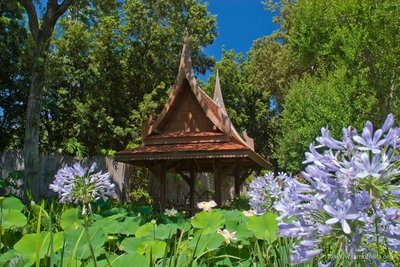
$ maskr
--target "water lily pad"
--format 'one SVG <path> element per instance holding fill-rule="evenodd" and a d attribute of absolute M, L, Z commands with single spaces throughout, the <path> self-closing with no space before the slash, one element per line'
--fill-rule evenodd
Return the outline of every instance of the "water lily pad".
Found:
<path fill-rule="evenodd" d="M 248 218 L 248 229 L 253 232 L 256 238 L 264 240 L 270 243 L 271 243 L 276 240 L 277 237 L 276 234 L 278 230 L 278 227 L 276 218 L 279 217 L 275 214 L 271 213 L 266 213 L 266 214 L 259 216 L 253 216 Z"/>
<path fill-rule="evenodd" d="M 72 256 L 79 258 L 86 259 L 92 256 L 91 255 L 89 243 L 91 244 L 94 250 L 95 257 L 104 253 L 104 248 L 102 247 L 107 240 L 107 237 L 104 232 L 100 227 L 89 227 L 89 237 L 90 237 L 88 242 L 84 227 L 76 230 L 65 231 L 65 245 L 64 247 L 65 257 Z"/>
<path fill-rule="evenodd" d="M 51 235 L 53 235 L 53 252 L 56 252 L 62 248 L 63 244 L 64 236 L 64 232 L 59 232 L 54 234 L 46 231 L 42 231 L 39 235 L 35 234 L 26 234 L 14 245 L 14 249 L 18 252 L 26 256 L 30 260 L 28 265 L 32 265 L 36 259 L 37 246 L 39 246 L 39 259 L 44 258 L 46 255 L 49 256 L 48 254 L 50 249 L 50 243 Z"/>
<path fill-rule="evenodd" d="M 140 244 L 137 250 L 137 253 L 141 254 L 145 254 L 148 259 L 149 259 L 151 255 L 152 259 L 156 259 L 164 257 L 165 253 L 166 253 L 167 243 L 163 241 L 157 240 L 153 240 L 149 241 L 145 241 Z"/>
<path fill-rule="evenodd" d="M 219 212 L 206 212 L 202 211 L 204 212 L 197 213 L 193 219 L 192 222 L 193 227 L 201 229 L 209 229 L 216 230 L 222 227 L 225 221 L 223 215 Z"/>
<path fill-rule="evenodd" d="M 243 219 L 243 213 L 238 210 L 220 210 L 219 212 L 223 215 L 225 222 L 225 228 L 232 230 L 236 229 L 239 224 L 242 223 Z"/>
<path fill-rule="evenodd" d="M 114 267 L 118 267 L 135 266 L 149 266 L 149 262 L 146 258 L 146 257 L 140 254 L 136 253 L 134 254 L 124 254 L 118 257 L 113 261 L 111 265 Z"/>
<path fill-rule="evenodd" d="M 7 197 L 2 200 L 1 205 L 2 209 L 5 210 L 9 209 L 12 210 L 16 210 L 20 211 L 24 209 L 25 206 L 22 203 L 18 198 L 14 197 Z"/>
<path fill-rule="evenodd" d="M 26 225 L 27 224 L 27 220 L 26 216 L 19 211 L 20 210 L 8 209 L 3 210 L 1 213 L 1 224 L 2 228 L 7 229 L 9 229 L 13 227 L 22 227 Z"/>
<path fill-rule="evenodd" d="M 60 223 L 61 227 L 65 230 L 72 230 L 77 229 L 80 227 L 82 227 L 83 223 L 81 219 L 79 217 L 79 209 L 75 208 L 69 208 L 71 209 L 67 209 L 62 213 Z"/>
<path fill-rule="evenodd" d="M 139 227 L 137 231 L 135 232 L 135 236 L 139 238 L 141 237 L 152 236 L 154 235 L 154 230 L 155 232 L 156 225 L 150 222 Z"/>
<path fill-rule="evenodd" d="M 206 251 L 210 251 L 215 250 L 222 246 L 224 243 L 224 238 L 222 235 L 215 233 L 203 234 L 199 231 L 195 236 L 189 243 L 189 247 L 194 253 L 196 257 L 200 255 Z"/>
<path fill-rule="evenodd" d="M 155 231 L 155 236 L 156 238 L 161 240 L 165 240 L 170 238 L 177 233 L 177 226 L 174 224 L 161 224 L 159 225 L 158 225 Z"/>
<path fill-rule="evenodd" d="M 125 238 L 121 243 L 119 247 L 119 249 L 128 253 L 136 253 L 140 244 L 144 241 L 143 239 L 134 237 L 127 237 L 129 238 Z"/>

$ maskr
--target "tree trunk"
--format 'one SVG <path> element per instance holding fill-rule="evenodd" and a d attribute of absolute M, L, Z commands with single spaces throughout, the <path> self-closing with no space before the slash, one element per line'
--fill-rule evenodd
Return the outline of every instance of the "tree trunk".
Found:
<path fill-rule="evenodd" d="M 29 26 L 35 46 L 33 49 L 33 62 L 31 76 L 31 83 L 28 101 L 25 127 L 24 154 L 24 167 L 25 171 L 24 180 L 24 186 L 25 192 L 24 199 L 27 200 L 27 194 L 32 194 L 33 200 L 38 201 L 40 198 L 41 189 L 44 184 L 40 177 L 39 141 L 41 101 L 45 77 L 45 64 L 46 54 L 48 50 L 51 37 L 56 23 L 60 16 L 65 13 L 74 0 L 65 0 L 61 3 L 57 0 L 48 0 L 47 5 L 47 9 L 39 27 L 39 21 L 33 0 L 18 0 L 26 11 L 29 19 Z"/>
<path fill-rule="evenodd" d="M 26 194 L 31 194 L 33 199 L 37 202 L 40 198 L 42 180 L 40 178 L 39 140 L 40 124 L 40 116 L 42 92 L 43 91 L 45 70 L 44 67 L 43 53 L 39 47 L 36 47 L 34 53 L 34 62 L 31 75 L 31 83 L 26 115 L 24 149 L 24 170 L 25 168 L 24 185 Z"/>

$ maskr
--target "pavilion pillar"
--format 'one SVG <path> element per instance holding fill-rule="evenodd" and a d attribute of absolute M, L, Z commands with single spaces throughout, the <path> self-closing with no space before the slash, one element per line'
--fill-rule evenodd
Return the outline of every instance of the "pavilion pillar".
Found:
<path fill-rule="evenodd" d="M 167 202 L 166 185 L 166 163 L 165 161 L 161 161 L 160 164 L 159 172 L 160 190 L 160 203 L 161 213 L 166 207 Z"/>
<path fill-rule="evenodd" d="M 240 185 L 241 187 L 240 174 L 236 172 L 235 171 L 234 180 L 235 178 L 234 184 L 235 182 L 234 187 L 234 192 L 235 196 L 239 196 L 240 194 Z"/>
<path fill-rule="evenodd" d="M 240 194 L 240 188 L 243 181 L 242 176 L 241 178 L 241 173 L 242 169 L 240 164 L 238 164 L 234 170 L 234 192 L 236 196 L 239 196 Z"/>
<path fill-rule="evenodd" d="M 222 172 L 221 163 L 220 159 L 215 159 L 214 177 L 214 181 L 215 199 L 216 204 L 217 202 L 218 207 L 221 207 L 222 201 Z"/>
<path fill-rule="evenodd" d="M 189 184 L 190 190 L 189 211 L 189 216 L 192 216 L 194 212 L 195 208 L 194 204 L 195 186 L 195 172 L 193 168 L 190 171 L 190 175 Z"/>

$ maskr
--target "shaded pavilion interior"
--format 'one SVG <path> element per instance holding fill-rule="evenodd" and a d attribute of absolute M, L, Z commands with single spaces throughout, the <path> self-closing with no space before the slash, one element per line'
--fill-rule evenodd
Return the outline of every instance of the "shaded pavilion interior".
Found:
<path fill-rule="evenodd" d="M 189 45 L 186 41 L 183 46 L 179 69 L 175 84 L 164 108 L 155 121 L 148 120 L 142 127 L 142 146 L 135 149 L 120 151 L 115 156 L 115 160 L 126 163 L 148 168 L 159 181 L 160 189 L 160 207 L 162 211 L 166 207 L 167 202 L 166 181 L 166 173 L 170 172 L 178 174 L 185 180 L 189 187 L 189 210 L 194 211 L 196 174 L 205 172 L 213 173 L 214 189 L 214 199 L 219 207 L 222 203 L 221 194 L 224 179 L 229 176 L 234 176 L 235 194 L 239 194 L 241 186 L 250 170 L 271 169 L 271 164 L 254 151 L 254 141 L 244 132 L 242 138 L 232 124 L 225 107 L 220 86 L 219 77 L 217 73 L 213 99 L 209 97 L 197 84 L 192 68 Z"/>

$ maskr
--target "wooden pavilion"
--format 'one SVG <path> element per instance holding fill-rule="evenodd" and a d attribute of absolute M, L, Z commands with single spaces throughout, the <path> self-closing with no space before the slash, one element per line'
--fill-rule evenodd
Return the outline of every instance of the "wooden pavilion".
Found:
<path fill-rule="evenodd" d="M 198 86 L 192 68 L 188 42 L 184 42 L 179 69 L 176 81 L 168 100 L 163 110 L 155 121 L 147 121 L 142 128 L 142 146 L 136 149 L 121 151 L 115 154 L 115 160 L 148 168 L 152 171 L 159 180 L 160 188 L 160 204 L 162 211 L 166 205 L 166 171 L 179 174 L 187 183 L 190 189 L 189 196 L 190 211 L 194 209 L 194 199 L 196 174 L 206 172 L 214 173 L 214 195 L 216 203 L 221 206 L 222 181 L 229 175 L 233 175 L 235 180 L 235 194 L 239 194 L 241 185 L 244 181 L 246 171 L 258 169 L 271 169 L 271 164 L 255 152 L 253 139 L 249 138 L 245 131 L 243 139 L 238 133 L 232 124 L 225 107 L 220 86 L 219 77 L 217 73 L 213 100 Z"/>

